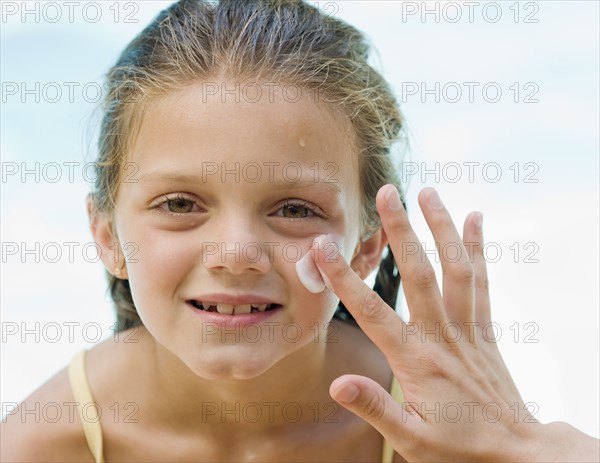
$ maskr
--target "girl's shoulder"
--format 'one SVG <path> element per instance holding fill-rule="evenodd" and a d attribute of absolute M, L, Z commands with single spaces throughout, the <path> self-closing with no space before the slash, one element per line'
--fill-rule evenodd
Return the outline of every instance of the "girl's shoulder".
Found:
<path fill-rule="evenodd" d="M 29 462 L 95 462 L 88 447 L 69 375 L 68 366 L 59 371 L 24 400 L 13 413 L 7 415 L 1 426 L 1 441 L 0 461 Z M 113 394 L 118 386 L 114 372 L 115 363 L 127 363 L 134 350 L 125 341 L 129 335 L 129 340 L 135 340 L 130 333 L 124 333 L 119 340 L 113 336 L 86 351 L 86 365 L 94 364 L 94 368 L 84 368 L 93 400 L 99 404 L 99 413 L 106 416 L 112 412 L 103 405 L 108 403 L 103 399 Z M 110 424 L 110 420 L 101 419 L 102 425 Z M 87 403 L 81 407 L 86 410 Z"/>
<path fill-rule="evenodd" d="M 83 429 L 75 405 L 75 400 L 70 386 L 67 368 L 63 368 L 24 400 L 13 413 L 7 416 L 1 427 L 2 440 L 0 461 L 23 462 L 94 462 L 92 456 L 88 449 Z"/>

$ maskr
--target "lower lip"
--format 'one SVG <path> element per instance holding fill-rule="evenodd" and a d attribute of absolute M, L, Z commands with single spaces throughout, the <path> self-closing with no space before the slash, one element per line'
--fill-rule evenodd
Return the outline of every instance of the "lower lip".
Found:
<path fill-rule="evenodd" d="M 247 326 L 253 324 L 258 324 L 277 314 L 284 307 L 280 306 L 271 310 L 260 312 L 253 312 L 245 314 L 233 315 L 222 314 L 217 312 L 210 312 L 198 309 L 188 302 L 185 304 L 199 317 L 205 322 L 219 324 L 226 328 L 237 328 Z"/>

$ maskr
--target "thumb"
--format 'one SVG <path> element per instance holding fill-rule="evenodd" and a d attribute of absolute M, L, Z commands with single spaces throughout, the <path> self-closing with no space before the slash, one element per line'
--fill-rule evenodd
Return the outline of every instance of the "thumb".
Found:
<path fill-rule="evenodd" d="M 396 402 L 388 392 L 376 382 L 369 378 L 357 375 L 345 375 L 333 380 L 329 391 L 332 398 L 346 408 L 372 425 L 392 445 L 396 451 L 400 452 L 401 439 L 405 440 L 415 434 L 417 428 L 422 423 L 419 415 L 410 410 L 404 410 L 402 404 Z"/>

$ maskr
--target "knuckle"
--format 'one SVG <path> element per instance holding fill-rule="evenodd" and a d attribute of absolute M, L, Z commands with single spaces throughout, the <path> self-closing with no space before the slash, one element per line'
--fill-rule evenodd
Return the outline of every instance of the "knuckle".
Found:
<path fill-rule="evenodd" d="M 369 290 L 365 295 L 362 301 L 361 306 L 361 314 L 366 318 L 373 319 L 377 319 L 382 317 L 385 309 L 385 305 L 383 301 L 375 291 Z"/>
<path fill-rule="evenodd" d="M 423 289 L 431 289 L 437 285 L 435 273 L 434 269 L 429 265 L 427 265 L 420 268 L 415 272 L 414 276 L 414 280 L 417 285 Z"/>
<path fill-rule="evenodd" d="M 454 278 L 460 283 L 469 284 L 473 284 L 474 280 L 474 270 L 472 265 L 468 262 L 464 262 L 464 263 L 457 266 L 454 270 Z"/>
<path fill-rule="evenodd" d="M 366 399 L 361 405 L 361 409 L 363 416 L 372 422 L 378 422 L 384 417 L 385 413 L 385 402 L 382 397 L 380 393 L 375 393 Z"/>

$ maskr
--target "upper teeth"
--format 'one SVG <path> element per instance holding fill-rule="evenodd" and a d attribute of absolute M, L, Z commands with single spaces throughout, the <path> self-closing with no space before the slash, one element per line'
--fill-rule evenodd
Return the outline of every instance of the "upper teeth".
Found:
<path fill-rule="evenodd" d="M 244 304 L 236 305 L 221 303 L 211 302 L 205 301 L 207 302 L 196 301 L 197 305 L 201 306 L 206 310 L 215 307 L 218 312 L 222 314 L 234 315 L 241 314 L 251 313 L 252 309 L 256 309 L 260 311 L 265 311 L 269 304 Z"/>

